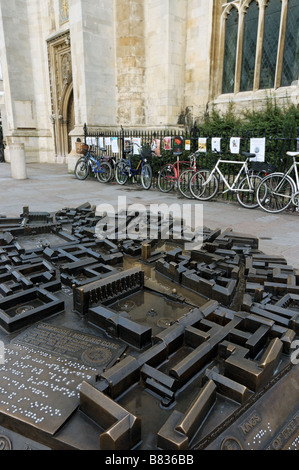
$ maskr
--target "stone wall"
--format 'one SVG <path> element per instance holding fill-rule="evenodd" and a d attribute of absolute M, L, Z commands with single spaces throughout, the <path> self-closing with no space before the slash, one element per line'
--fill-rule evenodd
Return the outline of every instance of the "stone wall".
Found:
<path fill-rule="evenodd" d="M 7 143 L 25 143 L 27 161 L 54 162 L 66 162 L 71 155 L 76 160 L 75 142 L 78 137 L 83 138 L 83 126 L 86 122 L 88 127 L 106 130 L 123 128 L 146 129 L 169 129 L 192 124 L 201 119 L 206 111 L 214 105 L 222 111 L 226 110 L 231 101 L 235 102 L 237 112 L 250 107 L 257 109 L 263 106 L 270 91 L 258 90 L 251 92 L 221 95 L 223 44 L 223 12 L 226 7 L 223 0 L 97 0 L 73 0 L 67 3 L 60 0 L 0 0 L 0 50 L 3 73 L 4 99 L 0 102 L 3 115 L 4 133 Z M 56 38 L 65 36 L 69 38 L 68 51 L 71 59 L 69 66 L 72 75 L 67 78 L 54 61 L 51 46 L 55 44 Z M 290 87 L 271 90 L 271 94 L 281 103 L 290 102 L 298 103 L 298 83 Z M 70 133 L 72 140 L 70 154 L 67 144 L 69 130 L 67 119 L 68 98 L 74 97 L 74 128 Z M 66 81 L 61 88 L 61 77 Z"/>

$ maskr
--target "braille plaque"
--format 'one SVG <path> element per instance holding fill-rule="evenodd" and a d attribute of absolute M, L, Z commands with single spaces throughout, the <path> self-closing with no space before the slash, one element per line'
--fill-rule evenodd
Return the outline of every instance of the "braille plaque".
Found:
<path fill-rule="evenodd" d="M 14 344 L 20 344 L 66 358 L 73 359 L 81 362 L 90 367 L 101 368 L 111 366 L 123 352 L 126 347 L 115 341 L 106 340 L 96 336 L 90 335 L 74 330 L 44 323 L 41 323 L 28 329 L 20 335 L 14 340 Z"/>
<path fill-rule="evenodd" d="M 0 413 L 26 423 L 52 435 L 58 430 L 78 406 L 80 385 L 84 380 L 91 383 L 95 381 L 96 370 L 87 367 L 74 361 L 53 356 L 46 352 L 38 352 L 31 349 L 18 346 L 11 346 L 5 349 L 5 363 L 0 366 Z"/>

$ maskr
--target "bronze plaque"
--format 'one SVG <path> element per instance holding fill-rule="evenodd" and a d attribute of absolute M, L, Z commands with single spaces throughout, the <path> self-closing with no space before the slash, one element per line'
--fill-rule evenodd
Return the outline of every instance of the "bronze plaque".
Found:
<path fill-rule="evenodd" d="M 89 367 L 102 368 L 113 365 L 116 360 L 123 352 L 126 347 L 119 343 L 101 338 L 97 336 L 89 335 L 75 330 L 43 323 L 37 325 L 28 329 L 20 335 L 14 340 L 14 344 L 19 344 L 40 350 L 48 352 L 52 354 L 82 362 L 84 364 Z"/>
<path fill-rule="evenodd" d="M 74 361 L 53 356 L 46 352 L 40 352 L 27 348 L 15 346 L 11 346 L 5 349 L 5 363 L 0 366 L 0 413 L 26 423 L 52 435 L 58 430 L 79 405 L 79 391 L 82 381 L 95 382 L 96 371 Z"/>

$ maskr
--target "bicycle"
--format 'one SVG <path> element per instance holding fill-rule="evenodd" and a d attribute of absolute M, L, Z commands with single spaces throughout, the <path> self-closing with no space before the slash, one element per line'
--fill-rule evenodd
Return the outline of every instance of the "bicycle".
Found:
<path fill-rule="evenodd" d="M 197 151 L 196 152 L 192 154 L 188 157 L 190 160 L 190 167 L 186 169 L 179 174 L 178 183 L 178 189 L 181 194 L 185 197 L 189 199 L 190 199 L 194 198 L 190 191 L 190 181 L 193 175 L 196 173 L 197 169 L 197 158 L 201 152 Z"/>
<path fill-rule="evenodd" d="M 117 164 L 116 158 L 114 156 L 106 155 L 101 154 L 100 158 L 102 162 L 106 162 L 106 163 L 110 164 L 110 165 L 112 169 L 111 176 L 109 180 L 110 182 L 113 178 L 114 180 L 116 166 Z"/>
<path fill-rule="evenodd" d="M 275 172 L 262 179 L 257 189 L 257 197 L 258 205 L 265 211 L 271 213 L 278 213 L 284 211 L 292 204 L 298 209 L 299 207 L 299 178 L 298 169 L 299 161 L 295 161 L 299 156 L 299 152 L 287 152 L 288 156 L 293 158 L 293 163 L 289 169 L 285 173 L 281 172 Z M 294 173 L 294 178 L 290 177 Z"/>
<path fill-rule="evenodd" d="M 177 153 L 177 160 L 175 164 L 169 163 L 164 165 L 159 173 L 158 180 L 158 187 L 161 192 L 166 193 L 172 191 L 176 184 L 182 195 L 188 198 L 192 198 L 189 189 L 189 183 L 190 173 L 196 171 L 196 159 L 199 153 L 199 150 L 193 154 L 189 156 L 190 162 L 184 161 L 179 160 L 179 156 L 183 153 Z M 188 166 L 183 172 L 180 169 L 181 165 Z"/>
<path fill-rule="evenodd" d="M 122 158 L 117 164 L 115 170 L 115 178 L 118 184 L 121 185 L 125 185 L 129 178 L 134 177 L 140 176 L 142 185 L 145 190 L 149 190 L 151 188 L 153 175 L 152 169 L 150 165 L 147 161 L 149 157 L 150 150 L 148 146 L 140 146 L 135 143 L 141 150 L 140 155 L 140 159 L 136 168 L 133 168 L 131 158 Z M 133 150 L 130 148 L 123 152 L 128 154 Z"/>
<path fill-rule="evenodd" d="M 256 192 L 258 184 L 262 181 L 262 177 L 252 173 L 248 166 L 250 160 L 257 156 L 253 153 L 244 152 L 241 154 L 245 157 L 245 161 L 226 160 L 219 158 L 212 171 L 206 169 L 202 169 L 196 172 L 194 176 L 190 178 L 190 193 L 197 199 L 203 201 L 211 200 L 219 191 L 219 179 L 222 180 L 227 189 L 222 192 L 224 194 L 229 191 L 236 193 L 238 202 L 242 207 L 250 209 L 258 207 L 258 203 L 256 197 Z M 239 172 L 234 178 L 232 184 L 229 184 L 226 177 L 222 172 L 219 167 L 222 163 L 229 164 L 237 164 L 242 166 Z M 244 174 L 245 178 L 241 179 Z M 221 155 L 218 151 L 217 154 Z"/>
<path fill-rule="evenodd" d="M 92 151 L 90 146 L 83 144 L 81 147 L 82 152 L 84 155 L 84 157 L 80 157 L 76 164 L 75 169 L 75 175 L 78 180 L 85 180 L 89 175 L 92 171 L 100 182 L 106 183 L 111 180 L 112 174 L 112 167 L 110 163 L 106 161 L 103 161 L 103 152 L 107 152 L 105 148 L 100 148 L 101 154 L 99 157 Z"/>

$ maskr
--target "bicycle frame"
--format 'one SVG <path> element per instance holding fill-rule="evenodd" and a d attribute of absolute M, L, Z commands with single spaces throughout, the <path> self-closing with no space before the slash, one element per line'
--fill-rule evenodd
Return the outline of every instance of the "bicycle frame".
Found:
<path fill-rule="evenodd" d="M 85 162 L 89 165 L 90 165 L 93 172 L 96 173 L 103 173 L 104 171 L 101 166 L 101 164 L 99 160 L 88 150 L 84 158 Z"/>
<path fill-rule="evenodd" d="M 179 156 L 178 155 L 176 163 L 173 164 L 171 163 L 164 165 L 166 166 L 168 165 L 173 167 L 175 172 L 175 176 L 174 177 L 170 176 L 168 176 L 169 179 L 175 181 L 177 181 L 180 175 L 180 165 L 188 165 L 186 169 L 186 170 L 191 169 L 195 171 L 196 171 L 196 158 L 194 153 L 191 157 L 193 156 L 193 158 L 190 158 L 190 161 L 183 161 L 179 160 Z"/>
<path fill-rule="evenodd" d="M 299 157 L 299 153 L 296 153 L 296 155 L 293 155 L 293 163 L 287 172 L 285 173 L 283 178 L 280 184 L 275 189 L 275 193 L 279 192 L 279 190 L 285 179 L 289 179 L 288 178 L 292 181 L 293 187 L 294 192 L 299 192 L 299 174 L 298 169 L 299 165 L 299 161 L 296 161 L 296 157 Z M 294 170 L 295 176 L 295 181 L 291 176 L 291 175 Z"/>
<path fill-rule="evenodd" d="M 143 167 L 146 162 L 146 159 L 141 158 L 136 168 L 132 168 L 131 160 L 130 159 L 126 160 L 127 159 L 123 160 L 128 164 L 129 168 L 129 172 L 131 175 L 132 176 L 136 176 L 139 172 L 141 166 L 141 172 L 143 169 Z"/>
<path fill-rule="evenodd" d="M 245 189 L 239 190 L 236 186 L 242 174 L 244 174 L 244 170 L 245 170 L 245 174 L 247 178 L 249 188 L 251 188 L 251 184 L 250 179 L 248 176 L 249 171 L 248 166 L 248 159 L 247 159 L 243 162 L 238 161 L 226 160 L 219 159 L 216 164 L 211 173 L 209 177 L 205 183 L 203 183 L 203 186 L 207 185 L 211 180 L 213 175 L 218 172 L 218 174 L 226 186 L 227 188 L 223 193 L 223 194 L 229 191 L 238 192 L 242 191 L 243 192 L 252 192 L 252 189 Z M 232 185 L 229 184 L 229 183 L 221 171 L 219 167 L 221 163 L 235 164 L 242 165 L 240 170 L 236 177 L 235 177 Z"/>

